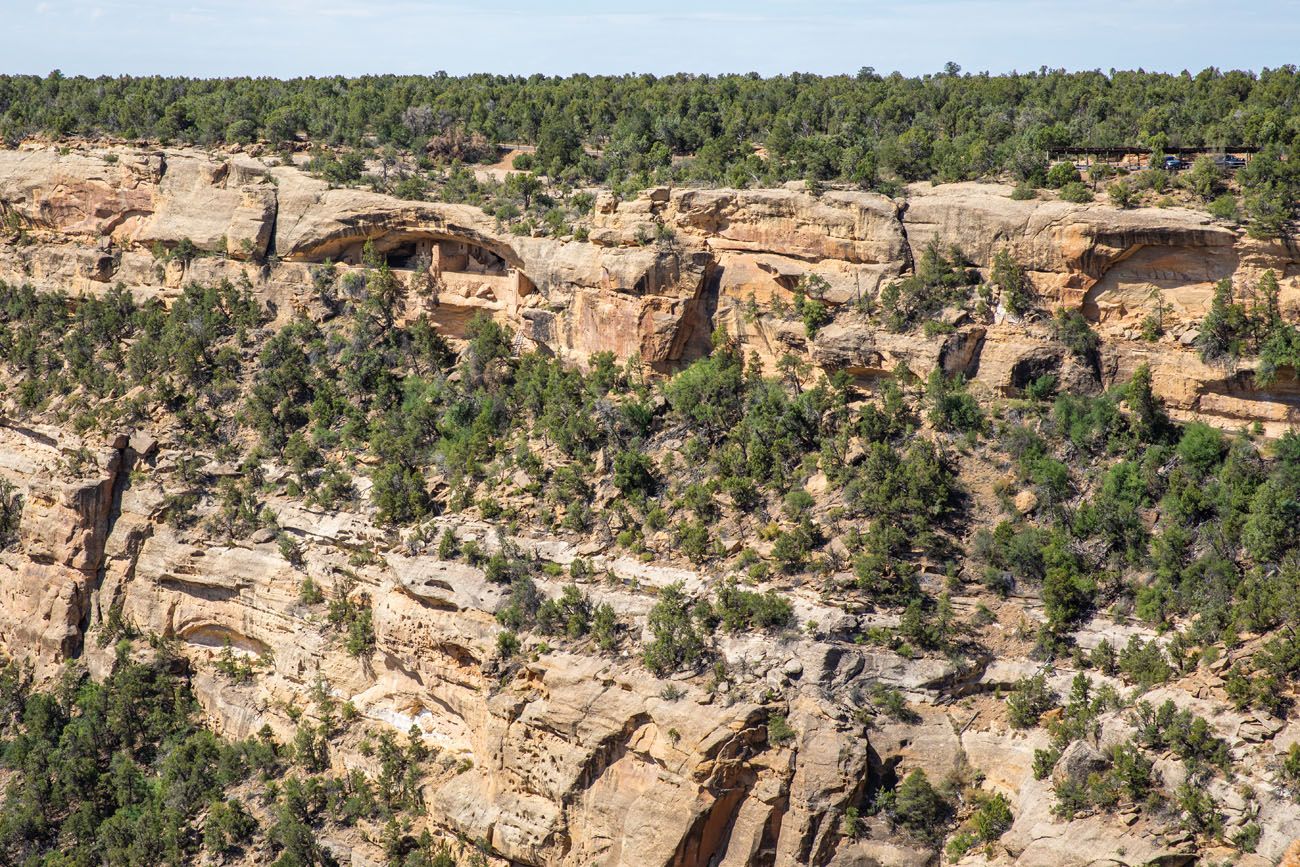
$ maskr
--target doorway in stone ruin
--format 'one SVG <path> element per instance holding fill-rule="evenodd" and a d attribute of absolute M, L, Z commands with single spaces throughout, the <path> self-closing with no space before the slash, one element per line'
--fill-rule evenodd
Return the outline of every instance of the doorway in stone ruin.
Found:
<path fill-rule="evenodd" d="M 414 240 L 400 244 L 384 253 L 387 265 L 394 270 L 417 270 L 421 264 L 428 268 L 427 259 L 422 262 L 418 243 Z"/>

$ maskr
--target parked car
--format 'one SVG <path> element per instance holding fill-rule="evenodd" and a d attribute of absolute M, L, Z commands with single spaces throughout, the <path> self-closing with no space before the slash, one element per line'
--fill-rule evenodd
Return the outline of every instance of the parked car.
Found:
<path fill-rule="evenodd" d="M 1235 170 L 1244 167 L 1246 163 L 1245 159 L 1232 155 L 1217 155 L 1212 158 L 1215 165 L 1221 168 Z"/>
<path fill-rule="evenodd" d="M 1163 161 L 1163 168 L 1167 171 L 1177 171 L 1188 168 L 1188 163 L 1177 157 L 1166 155 Z"/>

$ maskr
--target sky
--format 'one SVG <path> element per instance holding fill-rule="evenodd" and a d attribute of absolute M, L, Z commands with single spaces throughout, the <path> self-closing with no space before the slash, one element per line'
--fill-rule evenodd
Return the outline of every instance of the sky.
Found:
<path fill-rule="evenodd" d="M 1046 0 L 810 0 L 643 0 L 634 4 L 607 0 L 483 0 L 473 3 L 403 0 L 0 0 L 0 72 L 42 74 L 58 68 L 66 75 L 162 74 L 213 77 L 240 75 L 276 76 L 494 72 L 507 74 L 638 73 L 853 73 L 865 66 L 912 75 L 938 71 L 951 60 L 968 72 L 1027 70 L 1040 68 L 1181 70 L 1262 68 L 1300 62 L 1300 0 L 1179 0 L 1175 2 L 1080 0 L 1053 3 Z"/>

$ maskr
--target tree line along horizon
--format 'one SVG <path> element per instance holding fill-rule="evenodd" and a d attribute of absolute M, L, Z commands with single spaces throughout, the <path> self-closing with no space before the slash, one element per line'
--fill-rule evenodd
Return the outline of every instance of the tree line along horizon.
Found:
<path fill-rule="evenodd" d="M 0 75 L 0 136 L 11 145 L 29 135 L 105 135 L 207 145 L 268 141 L 279 145 L 304 136 L 315 144 L 354 148 L 396 147 L 450 162 L 494 161 L 503 142 L 537 145 L 530 167 L 553 178 L 631 188 L 665 182 L 754 186 L 799 179 L 852 183 L 889 192 L 903 182 L 971 180 L 999 176 L 1039 186 L 1048 186 L 1049 148 L 1139 146 L 1157 153 L 1168 146 L 1259 147 L 1262 153 L 1240 177 L 1245 211 L 1292 213 L 1300 193 L 1300 173 L 1291 157 L 1300 139 L 1300 78 L 1294 65 L 1254 72 L 1207 69 L 1194 74 L 1047 70 L 1000 75 L 963 73 L 951 63 L 942 72 L 913 78 L 863 67 L 856 75 L 677 75 L 569 76 L 434 75 L 303 78 L 64 77 L 57 69 L 46 76 Z"/>

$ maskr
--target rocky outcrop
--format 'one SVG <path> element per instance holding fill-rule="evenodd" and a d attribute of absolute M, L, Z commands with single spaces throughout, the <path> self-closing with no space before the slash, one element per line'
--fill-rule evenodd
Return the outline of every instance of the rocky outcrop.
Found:
<path fill-rule="evenodd" d="M 964 183 L 936 186 L 919 184 L 909 187 L 905 220 L 913 255 L 918 257 L 927 244 L 955 245 L 976 264 L 988 263 L 998 250 L 1005 248 L 1029 270 L 1041 274 L 1068 274 L 1081 283 L 1099 277 L 1141 248 L 1186 253 L 1191 275 L 1202 277 L 1219 270 L 1215 256 L 1224 252 L 1232 253 L 1239 235 L 1201 213 L 1178 208 L 1149 208 L 1124 211 L 1104 204 L 1073 204 L 1063 201 L 1015 200 L 1010 197 L 1011 188 L 995 184 Z"/>
<path fill-rule="evenodd" d="M 1295 421 L 1300 402 L 1286 370 L 1270 390 L 1255 389 L 1248 370 L 1227 371 L 1201 364 L 1190 344 L 1218 280 L 1228 277 L 1246 293 L 1268 268 L 1281 278 L 1283 311 L 1300 310 L 1300 252 L 1292 241 L 1257 241 L 1200 213 L 1177 208 L 1120 210 L 1105 205 L 1010 199 L 1010 189 L 996 184 L 915 185 L 897 202 L 873 193 L 831 190 L 814 196 L 797 183 L 777 190 L 654 189 L 629 202 L 599 195 L 586 241 L 516 235 L 474 207 L 410 201 L 353 189 L 333 189 L 299 170 L 239 153 L 35 148 L 0 152 L 0 208 L 10 231 L 22 231 L 25 243 L 0 246 L 0 280 L 91 293 L 120 282 L 139 294 L 168 296 L 190 280 L 246 281 L 284 314 L 319 310 L 312 274 L 325 261 L 356 264 L 367 242 L 412 286 L 432 282 L 432 292 L 412 296 L 408 315 L 427 315 L 454 337 L 479 312 L 506 320 L 528 344 L 581 362 L 597 351 L 637 357 L 654 370 L 671 371 L 707 351 L 711 330 L 723 323 L 770 367 L 786 352 L 804 353 L 825 371 L 843 370 L 868 379 L 902 364 L 921 374 L 940 363 L 1003 394 L 1016 394 L 1030 378 L 1051 372 L 1067 387 L 1103 388 L 1125 379 L 1143 358 L 1151 361 L 1156 391 L 1183 417 L 1202 416 L 1227 428 L 1258 420 L 1273 435 Z M 822 300 L 833 307 L 871 304 L 885 283 L 907 272 L 929 244 L 955 249 L 983 270 L 1002 249 L 1025 266 L 1044 304 L 1080 308 L 1104 337 L 1100 362 L 1074 360 L 1052 340 L 1050 329 L 994 315 L 994 327 L 956 324 L 959 333 L 931 338 L 883 333 L 866 319 L 842 315 L 812 341 L 787 311 L 802 280 L 815 275 Z M 435 266 L 432 279 L 412 270 L 413 250 L 446 241 L 496 262 L 493 271 L 464 273 Z M 150 251 L 174 248 L 185 239 L 203 255 L 187 263 L 156 261 Z M 1140 320 L 1157 311 L 1167 336 L 1155 344 L 1137 342 Z"/>
<path fill-rule="evenodd" d="M 4 151 L 3 169 L 0 173 L 0 197 L 6 215 L 14 214 L 18 225 L 93 239 L 105 236 L 123 237 L 133 234 L 154 209 L 155 192 L 163 170 L 162 154 L 128 152 L 126 159 L 82 152 L 62 153 L 52 149 Z"/>
<path fill-rule="evenodd" d="M 7 647 L 27 648 L 36 658 L 58 662 L 79 652 L 89 619 L 90 594 L 103 563 L 104 549 L 113 511 L 116 486 L 120 481 L 122 443 L 90 450 L 78 440 L 69 441 L 56 430 L 34 430 L 7 421 L 0 428 L 0 475 L 14 486 L 23 506 L 17 546 L 0 557 L 0 642 Z"/>
<path fill-rule="evenodd" d="M 513 235 L 475 207 L 404 201 L 359 190 L 333 189 L 290 166 L 270 166 L 241 154 L 216 157 L 195 151 L 64 153 L 50 150 L 0 151 L 0 209 L 10 230 L 23 232 L 23 243 L 0 250 L 0 279 L 75 292 L 101 290 L 120 281 L 137 294 L 169 294 L 189 280 L 246 280 L 288 314 L 311 305 L 314 293 L 310 263 L 359 263 L 363 246 L 369 242 L 380 256 L 402 255 L 397 273 L 412 283 L 406 247 L 422 242 L 452 241 L 497 257 L 503 270 L 487 275 L 440 274 L 435 298 L 412 312 L 428 312 L 455 335 L 479 310 L 509 320 L 527 339 L 580 361 L 599 350 L 625 357 L 638 353 L 649 366 L 669 367 L 707 346 L 709 310 L 706 298 L 713 261 L 704 249 L 642 244 L 614 248 Z M 156 260 L 151 251 L 175 250 L 185 240 L 200 256 L 188 262 Z"/>

